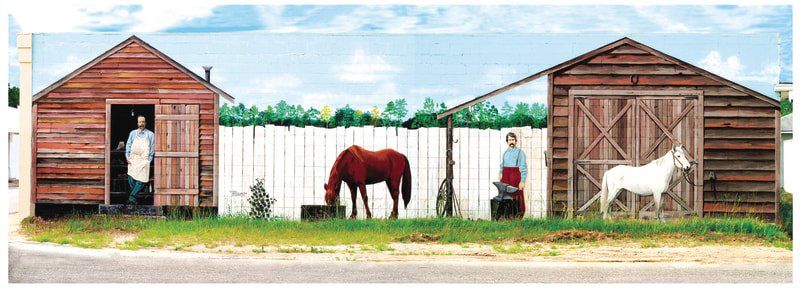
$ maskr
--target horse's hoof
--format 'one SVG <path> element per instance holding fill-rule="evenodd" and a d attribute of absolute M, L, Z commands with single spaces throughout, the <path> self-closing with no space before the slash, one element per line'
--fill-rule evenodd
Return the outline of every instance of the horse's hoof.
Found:
<path fill-rule="evenodd" d="M 352 219 L 356 219 L 356 215 L 351 215 L 350 214 L 349 219 L 354 220 Z"/>

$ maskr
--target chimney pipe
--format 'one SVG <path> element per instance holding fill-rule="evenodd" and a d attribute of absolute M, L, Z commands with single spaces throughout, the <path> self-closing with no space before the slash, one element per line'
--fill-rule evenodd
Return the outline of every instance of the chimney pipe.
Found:
<path fill-rule="evenodd" d="M 213 67 L 214 66 L 203 66 L 203 68 L 205 72 L 205 80 L 210 83 L 211 82 L 210 77 L 211 79 L 211 74 L 210 72 Z"/>

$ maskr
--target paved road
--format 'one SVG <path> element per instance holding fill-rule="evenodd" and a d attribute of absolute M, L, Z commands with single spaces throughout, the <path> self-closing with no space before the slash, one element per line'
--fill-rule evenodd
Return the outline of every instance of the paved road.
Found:
<path fill-rule="evenodd" d="M 9 281 L 30 283 L 103 282 L 267 282 L 308 283 L 338 282 L 343 283 L 365 282 L 374 283 L 418 283 L 433 282 L 458 283 L 462 282 L 479 283 L 500 282 L 521 283 L 544 282 L 720 282 L 756 282 L 760 283 L 781 282 L 791 283 L 791 264 L 729 264 L 715 265 L 692 263 L 568 263 L 546 262 L 373 262 L 333 261 L 293 261 L 191 253 L 139 252 L 112 250 L 88 250 L 62 246 L 11 241 L 9 245 Z"/>

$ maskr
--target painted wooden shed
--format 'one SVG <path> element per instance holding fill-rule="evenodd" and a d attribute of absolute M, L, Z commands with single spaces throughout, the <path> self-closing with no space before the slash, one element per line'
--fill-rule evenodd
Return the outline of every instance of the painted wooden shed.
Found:
<path fill-rule="evenodd" d="M 779 196 L 780 112 L 779 101 L 628 38 L 623 38 L 452 108 L 436 117 L 445 118 L 460 110 L 543 76 L 548 76 L 548 214 L 555 216 L 571 216 L 599 210 L 599 185 L 604 171 L 621 164 L 640 166 L 665 154 L 674 143 L 681 143 L 688 149 L 689 157 L 699 162 L 689 175 L 689 183 L 676 172 L 664 198 L 665 216 L 679 217 L 691 215 L 708 216 L 750 214 L 768 219 L 775 218 Z M 651 197 L 636 197 L 626 191 L 611 206 L 616 215 L 637 216 L 652 216 L 653 204 Z"/>
<path fill-rule="evenodd" d="M 116 195 L 126 196 L 127 186 L 124 156 L 124 143 L 130 131 L 136 129 L 136 115 L 145 115 L 148 129 L 155 133 L 155 156 L 151 166 L 151 180 L 142 194 L 151 196 L 147 202 L 157 206 L 195 206 L 212 207 L 217 205 L 218 145 L 219 97 L 234 101 L 230 95 L 210 83 L 210 68 L 206 68 L 206 78 L 202 78 L 136 36 L 132 36 L 125 40 L 33 96 L 32 120 L 33 130 L 32 202 L 39 204 L 116 204 Z"/>

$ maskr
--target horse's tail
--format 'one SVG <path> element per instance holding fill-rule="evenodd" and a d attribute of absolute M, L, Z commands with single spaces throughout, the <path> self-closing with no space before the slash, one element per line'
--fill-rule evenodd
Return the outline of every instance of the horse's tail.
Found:
<path fill-rule="evenodd" d="M 609 203 L 608 199 L 609 193 L 607 177 L 607 172 L 605 173 L 604 173 L 602 178 L 601 189 L 600 204 L 601 214 L 603 214 L 603 218 L 605 218 L 606 217 L 606 213 L 608 209 Z"/>
<path fill-rule="evenodd" d="M 412 188 L 411 187 L 411 182 L 412 180 L 410 166 L 409 162 L 406 156 L 401 154 L 405 161 L 405 165 L 402 180 L 402 196 L 404 203 L 404 208 L 406 208 L 410 201 Z"/>

